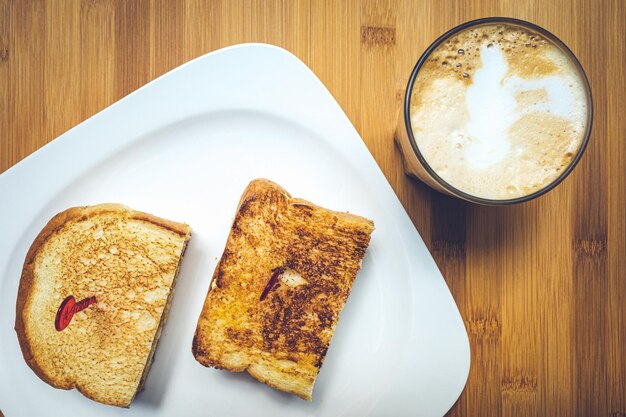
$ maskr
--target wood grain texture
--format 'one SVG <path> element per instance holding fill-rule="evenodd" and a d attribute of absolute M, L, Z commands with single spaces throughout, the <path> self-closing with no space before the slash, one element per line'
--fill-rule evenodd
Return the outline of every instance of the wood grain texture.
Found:
<path fill-rule="evenodd" d="M 310 66 L 332 93 L 356 127 L 434 255 L 459 306 L 471 341 L 472 363 L 467 387 L 449 416 L 626 416 L 626 127 L 623 111 L 626 95 L 623 71 L 626 60 L 626 0 L 499 1 L 495 0 L 349 0 L 340 2 L 319 0 L 271 1 L 242 0 L 28 1 L 0 0 L 0 173 L 63 132 L 170 69 L 207 52 L 240 42 L 268 42 L 288 49 Z M 595 108 L 594 131 L 586 154 L 572 175 L 553 191 L 528 204 L 501 208 L 479 207 L 443 196 L 403 174 L 393 136 L 402 93 L 413 65 L 427 46 L 442 32 L 469 19 L 497 15 L 527 19 L 552 31 L 571 47 L 585 68 L 591 82 Z"/>

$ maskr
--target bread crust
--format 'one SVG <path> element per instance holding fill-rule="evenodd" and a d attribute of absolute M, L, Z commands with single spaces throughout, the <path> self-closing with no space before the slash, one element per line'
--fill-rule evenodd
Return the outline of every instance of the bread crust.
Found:
<path fill-rule="evenodd" d="M 50 237 L 51 237 L 67 223 L 82 218 L 87 218 L 105 213 L 117 212 L 123 214 L 129 218 L 145 221 L 172 231 L 188 239 L 191 234 L 191 228 L 186 224 L 166 220 L 147 213 L 136 211 L 124 205 L 112 203 L 105 203 L 97 205 L 74 207 L 66 209 L 53 217 L 38 234 L 28 250 L 23 266 L 16 302 L 16 310 L 15 329 L 23 356 L 26 362 L 39 378 L 53 387 L 66 390 L 76 389 L 91 400 L 99 401 L 94 398 L 80 386 L 74 383 L 69 386 L 62 386 L 56 383 L 49 377 L 38 363 L 36 358 L 31 349 L 31 344 L 27 334 L 23 315 L 30 300 L 33 292 L 34 274 L 34 266 L 39 251 Z"/>
<path fill-rule="evenodd" d="M 267 179 L 256 179 L 250 183 L 241 196 L 223 255 L 217 265 L 213 275 L 203 310 L 200 316 L 192 344 L 192 353 L 198 362 L 205 366 L 209 366 L 233 372 L 247 372 L 256 379 L 278 390 L 296 395 L 305 400 L 311 400 L 311 395 L 316 374 L 311 381 L 304 382 L 310 376 L 305 372 L 297 378 L 287 379 L 283 374 L 290 372 L 285 368 L 281 368 L 270 362 L 261 362 L 247 363 L 243 361 L 238 361 L 219 359 L 209 352 L 210 348 L 201 336 L 201 327 L 209 326 L 200 324 L 208 313 L 207 306 L 210 302 L 210 293 L 215 289 L 221 289 L 224 284 L 222 280 L 222 271 L 226 254 L 237 257 L 232 251 L 233 237 L 240 233 L 235 230 L 240 219 L 247 214 L 248 206 L 263 198 L 264 194 L 270 193 L 277 195 L 276 200 L 287 206 L 302 206 L 313 211 L 321 211 L 340 220 L 354 230 L 358 230 L 367 235 L 367 242 L 369 242 L 369 235 L 374 229 L 373 222 L 361 216 L 329 210 L 316 205 L 306 200 L 291 197 L 289 193 L 277 184 Z M 321 357 L 325 356 L 326 347 L 322 347 Z M 296 371 L 301 364 L 294 362 Z M 318 371 L 321 363 L 315 365 Z M 247 350 L 243 346 L 241 350 Z"/>

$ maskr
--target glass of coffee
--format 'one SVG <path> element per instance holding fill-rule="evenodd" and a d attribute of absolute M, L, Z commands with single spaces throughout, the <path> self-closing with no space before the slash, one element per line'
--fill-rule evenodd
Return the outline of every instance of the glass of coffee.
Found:
<path fill-rule="evenodd" d="M 563 42 L 543 28 L 521 20 L 500 17 L 480 19 L 465 23 L 445 33 L 427 49 L 416 64 L 408 83 L 396 133 L 396 140 L 403 155 L 405 171 L 439 191 L 479 204 L 500 205 L 528 201 L 552 189 L 571 172 L 581 157 L 588 142 L 592 123 L 592 99 L 588 80 L 579 62 Z"/>

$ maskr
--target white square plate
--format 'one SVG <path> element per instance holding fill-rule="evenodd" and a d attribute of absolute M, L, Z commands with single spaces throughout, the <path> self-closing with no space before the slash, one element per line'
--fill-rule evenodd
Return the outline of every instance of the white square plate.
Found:
<path fill-rule="evenodd" d="M 469 371 L 470 355 L 467 335 L 457 307 L 433 259 L 387 181 L 351 123 L 325 87 L 305 65 L 289 52 L 269 45 L 249 44 L 223 49 L 191 61 L 152 82 L 74 128 L 0 175 L 0 275 L 0 409 L 8 416 L 221 416 L 437 416 L 445 413 L 461 393 Z M 171 311 L 145 388 L 128 410 L 94 403 L 77 392 L 53 389 L 38 378 L 23 360 L 14 330 L 15 302 L 22 263 L 33 238 L 53 215 L 69 207 L 113 201 L 193 226 L 193 234 L 180 274 Z M 331 209 L 356 213 L 374 220 L 376 228 L 362 268 L 340 320 L 310 403 L 267 387 L 245 374 L 234 374 L 200 366 L 191 353 L 192 338 L 215 265 L 221 255 L 240 195 L 250 180 L 260 177 L 270 178 L 294 195 Z"/>

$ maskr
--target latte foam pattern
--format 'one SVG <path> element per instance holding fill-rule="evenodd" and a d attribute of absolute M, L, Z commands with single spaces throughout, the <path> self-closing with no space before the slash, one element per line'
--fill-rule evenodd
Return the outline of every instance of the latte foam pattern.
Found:
<path fill-rule="evenodd" d="M 553 182 L 569 165 L 582 144 L 587 128 L 587 102 L 584 84 L 576 67 L 565 53 L 544 37 L 525 28 L 507 24 L 492 24 L 471 28 L 455 35 L 437 47 L 430 55 L 416 78 L 411 97 L 411 124 L 418 148 L 428 163 L 441 178 L 459 190 L 478 197 L 501 200 L 521 197 L 536 192 Z"/>

